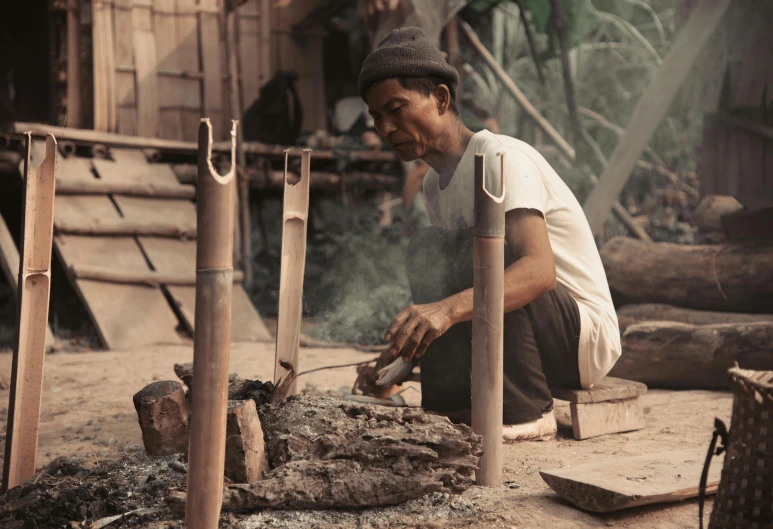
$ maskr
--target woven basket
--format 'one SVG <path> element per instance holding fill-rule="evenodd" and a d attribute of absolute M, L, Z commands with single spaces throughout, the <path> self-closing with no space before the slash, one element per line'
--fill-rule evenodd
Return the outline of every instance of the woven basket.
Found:
<path fill-rule="evenodd" d="M 755 371 L 733 368 L 729 372 L 734 394 L 732 418 L 727 450 L 720 481 L 708 529 L 773 529 L 773 371 Z"/>

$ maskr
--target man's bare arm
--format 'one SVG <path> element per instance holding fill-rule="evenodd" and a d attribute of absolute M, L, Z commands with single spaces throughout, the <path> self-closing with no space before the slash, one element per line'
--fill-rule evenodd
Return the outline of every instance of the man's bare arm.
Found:
<path fill-rule="evenodd" d="M 537 210 L 517 209 L 506 212 L 506 240 L 515 260 L 504 272 L 504 309 L 506 313 L 520 309 L 541 295 L 555 288 L 556 281 L 555 262 L 544 219 Z M 422 356 L 431 342 L 444 333 L 454 324 L 471 320 L 473 313 L 473 289 L 468 289 L 436 303 L 410 306 L 396 316 L 386 333 L 385 340 L 393 342 L 392 351 L 394 355 L 401 354 L 406 361 Z"/>
<path fill-rule="evenodd" d="M 506 212 L 506 240 L 515 260 L 504 272 L 504 309 L 505 313 L 520 309 L 541 295 L 555 288 L 556 278 L 554 257 L 548 236 L 546 224 L 541 214 L 537 210 L 517 209 Z M 444 300 L 450 305 L 453 323 L 471 321 L 473 313 L 473 290 L 469 289 Z"/>

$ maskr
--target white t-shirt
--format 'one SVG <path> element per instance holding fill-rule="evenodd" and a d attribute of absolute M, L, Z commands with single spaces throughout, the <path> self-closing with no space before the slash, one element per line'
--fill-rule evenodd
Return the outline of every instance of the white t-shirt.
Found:
<path fill-rule="evenodd" d="M 446 188 L 440 190 L 438 173 L 431 168 L 425 178 L 423 188 L 430 224 L 452 230 L 473 227 L 474 189 L 474 154 L 485 154 L 486 188 L 496 195 L 499 189 L 500 171 L 499 152 L 506 152 L 504 165 L 505 183 L 505 211 L 523 208 L 538 210 L 544 217 L 555 260 L 557 281 L 565 287 L 577 302 L 581 324 L 579 344 L 579 371 L 582 388 L 587 388 L 598 382 L 607 374 L 621 354 L 620 334 L 617 319 L 604 269 L 591 231 L 581 206 L 571 191 L 549 164 L 534 148 L 520 140 L 483 130 L 473 135 L 453 176 Z"/>

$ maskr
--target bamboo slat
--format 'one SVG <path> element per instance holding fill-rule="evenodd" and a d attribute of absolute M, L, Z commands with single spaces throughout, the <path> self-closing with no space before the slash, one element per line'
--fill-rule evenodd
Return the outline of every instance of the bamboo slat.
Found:
<path fill-rule="evenodd" d="M 150 137 L 157 137 L 159 129 L 159 114 L 158 85 L 155 71 L 157 67 L 156 42 L 154 36 L 152 21 L 152 5 L 151 0 L 134 0 L 132 11 L 134 61 L 136 73 L 137 99 L 137 131 L 139 135 Z"/>

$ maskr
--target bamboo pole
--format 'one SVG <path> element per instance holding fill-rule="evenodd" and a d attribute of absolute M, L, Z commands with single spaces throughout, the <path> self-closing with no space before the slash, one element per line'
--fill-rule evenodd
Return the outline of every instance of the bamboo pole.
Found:
<path fill-rule="evenodd" d="M 274 382 L 278 383 L 281 378 L 289 372 L 279 362 L 289 362 L 297 373 L 299 369 L 299 347 L 302 311 L 303 278 L 305 266 L 307 222 L 308 215 L 311 149 L 305 149 L 302 154 L 300 181 L 292 185 L 287 179 L 287 171 L 288 153 L 285 160 L 285 177 L 283 223 L 279 302 L 277 323 L 276 356 Z M 296 390 L 296 383 L 292 382 L 288 395 L 294 394 Z"/>
<path fill-rule="evenodd" d="M 70 127 L 77 128 L 81 127 L 81 103 L 80 99 L 81 95 L 80 68 L 81 63 L 80 58 L 80 49 L 79 0 L 69 0 L 67 8 L 67 86 L 66 99 L 67 103 L 66 125 Z"/>
<path fill-rule="evenodd" d="M 484 453 L 480 460 L 476 476 L 476 484 L 484 486 L 499 486 L 501 478 L 502 458 L 503 383 L 504 257 L 505 214 L 504 209 L 505 178 L 504 171 L 504 153 L 500 153 L 501 173 L 501 189 L 498 197 L 493 196 L 485 187 L 485 160 L 482 154 L 475 154 L 474 229 L 474 268 L 472 342 L 472 429 L 483 438 Z"/>
<path fill-rule="evenodd" d="M 39 426 L 50 289 L 50 270 L 52 250 L 54 197 L 55 193 L 56 140 L 52 134 L 46 137 L 46 156 L 42 164 L 35 170 L 29 168 L 32 137 L 27 133 L 25 168 L 24 205 L 17 300 L 16 334 L 14 346 L 3 478 L 3 492 L 21 484 L 34 476 Z"/>
<path fill-rule="evenodd" d="M 193 373 L 198 388 L 193 392 L 189 450 L 188 491 L 186 507 L 186 527 L 190 529 L 217 529 L 221 507 L 224 475 L 228 377 L 230 346 L 233 275 L 233 246 L 234 214 L 236 121 L 232 127 L 232 169 L 224 176 L 217 175 L 211 161 L 212 131 L 209 119 L 204 118 L 199 128 L 198 178 L 199 194 L 197 209 L 197 270 Z"/>

